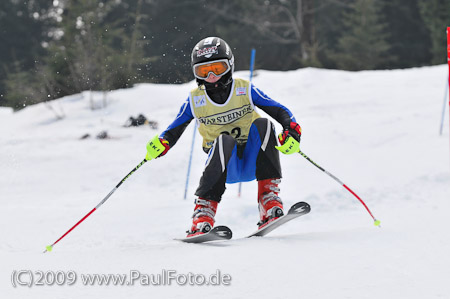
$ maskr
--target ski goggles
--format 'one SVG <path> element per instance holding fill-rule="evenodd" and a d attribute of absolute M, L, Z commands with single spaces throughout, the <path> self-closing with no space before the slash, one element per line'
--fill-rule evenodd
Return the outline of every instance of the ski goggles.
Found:
<path fill-rule="evenodd" d="M 208 74 L 212 73 L 217 76 L 221 76 L 225 74 L 231 70 L 231 67 L 228 61 L 228 59 L 220 59 L 222 60 L 217 60 L 212 62 L 208 62 L 196 64 L 193 67 L 193 72 L 195 77 L 201 79 L 205 79 L 210 75 Z"/>

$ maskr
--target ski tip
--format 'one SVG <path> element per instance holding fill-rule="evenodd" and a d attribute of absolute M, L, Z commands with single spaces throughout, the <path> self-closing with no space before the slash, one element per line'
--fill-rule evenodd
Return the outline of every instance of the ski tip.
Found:
<path fill-rule="evenodd" d="M 228 227 L 224 226 L 217 226 L 207 233 L 199 234 L 179 239 L 174 239 L 176 240 L 188 243 L 203 243 L 207 242 L 224 240 L 228 240 L 232 238 L 232 232 Z"/>
<path fill-rule="evenodd" d="M 232 230 L 225 226 L 218 226 L 214 228 L 213 229 L 212 231 L 218 236 L 224 239 L 231 239 L 232 237 Z"/>
<path fill-rule="evenodd" d="M 300 213 L 305 214 L 310 212 L 311 211 L 311 207 L 308 203 L 304 202 L 299 202 L 295 204 L 290 208 L 288 213 Z"/>

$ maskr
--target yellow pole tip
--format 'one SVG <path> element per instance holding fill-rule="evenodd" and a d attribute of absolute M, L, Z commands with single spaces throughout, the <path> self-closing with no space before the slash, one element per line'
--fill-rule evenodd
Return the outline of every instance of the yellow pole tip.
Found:
<path fill-rule="evenodd" d="M 46 245 L 46 250 L 50 252 L 52 251 L 52 245 L 48 245 L 47 247 Z"/>
<path fill-rule="evenodd" d="M 380 221 L 379 220 L 375 220 L 374 223 L 375 226 L 380 226 Z"/>

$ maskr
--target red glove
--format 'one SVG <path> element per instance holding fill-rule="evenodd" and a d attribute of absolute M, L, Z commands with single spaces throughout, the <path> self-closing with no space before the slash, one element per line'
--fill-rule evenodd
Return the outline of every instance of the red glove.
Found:
<path fill-rule="evenodd" d="M 302 130 L 299 124 L 295 122 L 291 122 L 289 126 L 290 127 L 285 127 L 283 131 L 278 137 L 280 144 L 283 145 L 286 139 L 290 136 L 292 137 L 299 142 L 300 142 Z"/>
<path fill-rule="evenodd" d="M 166 140 L 162 138 L 159 138 L 159 139 L 161 143 L 165 148 L 165 149 L 158 157 L 158 158 L 163 156 L 169 151 L 170 147 L 169 142 Z"/>

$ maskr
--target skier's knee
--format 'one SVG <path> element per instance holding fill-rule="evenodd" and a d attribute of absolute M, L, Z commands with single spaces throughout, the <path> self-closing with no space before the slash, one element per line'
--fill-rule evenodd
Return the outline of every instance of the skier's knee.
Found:
<path fill-rule="evenodd" d="M 272 137 L 271 135 L 275 136 L 274 128 L 275 128 L 272 122 L 266 118 L 257 118 L 252 124 L 257 130 L 259 134 L 261 141 L 265 140 L 268 137 Z"/>
<path fill-rule="evenodd" d="M 257 118 L 257 119 L 253 121 L 253 123 L 258 129 L 262 128 L 260 129 L 264 129 L 268 126 L 266 125 L 272 123 L 266 118 Z"/>
<path fill-rule="evenodd" d="M 223 148 L 224 151 L 231 151 L 234 147 L 236 144 L 236 140 L 231 136 L 227 134 L 223 133 L 217 137 L 216 144 L 220 144 Z"/>

